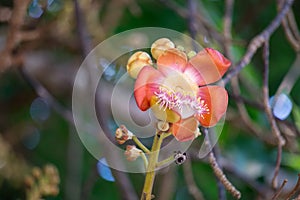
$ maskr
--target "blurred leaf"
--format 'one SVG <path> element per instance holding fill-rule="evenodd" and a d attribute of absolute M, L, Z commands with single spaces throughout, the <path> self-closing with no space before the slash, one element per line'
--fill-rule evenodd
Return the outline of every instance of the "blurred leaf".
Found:
<path fill-rule="evenodd" d="M 175 200 L 192 200 L 193 198 L 190 194 L 187 187 L 184 187 L 180 188 L 178 191 L 177 189 Z"/>
<path fill-rule="evenodd" d="M 299 106 L 298 106 L 295 104 L 294 103 L 293 115 L 295 122 L 296 126 L 298 129 L 299 131 L 300 129 L 300 110 Z"/>
<path fill-rule="evenodd" d="M 284 153 L 283 160 L 283 164 L 285 164 L 290 167 L 297 171 L 299 171 L 300 169 L 300 155 L 293 154 L 287 153 L 285 155 Z"/>

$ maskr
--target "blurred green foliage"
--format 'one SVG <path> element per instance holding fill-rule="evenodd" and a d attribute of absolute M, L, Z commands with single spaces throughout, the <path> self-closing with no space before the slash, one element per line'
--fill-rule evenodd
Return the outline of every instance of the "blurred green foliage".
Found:
<path fill-rule="evenodd" d="M 22 78 L 17 67 L 8 70 L 0 75 L 0 132 L 12 147 L 15 154 L 24 157 L 30 166 L 43 166 L 50 162 L 57 167 L 61 181 L 59 195 L 55 197 L 46 197 L 45 199 L 59 200 L 67 198 L 67 179 L 73 176 L 68 169 L 75 167 L 69 162 L 70 157 L 81 160 L 75 179 L 74 188 L 81 189 L 75 194 L 83 194 L 87 182 L 92 185 L 86 197 L 90 199 L 122 199 L 122 194 L 118 193 L 118 186 L 114 183 L 103 180 L 95 171 L 97 161 L 89 154 L 80 142 L 73 127 L 52 109 L 49 118 L 45 121 L 34 121 L 31 117 L 29 112 L 32 101 L 37 97 L 35 93 Z M 235 123 L 239 123 L 240 121 L 226 123 L 218 143 L 222 156 L 226 157 L 240 172 L 248 175 L 262 184 L 269 182 L 276 158 L 276 148 L 259 140 L 244 129 L 237 128 Z M 263 30 L 276 15 L 276 4 L 272 1 L 266 0 L 262 1 L 256 0 L 249 1 L 235 1 L 232 32 L 235 43 L 232 49 L 234 62 L 238 61 L 245 52 L 250 39 Z M 143 0 L 134 2 L 140 10 L 139 14 L 134 14 L 127 8 L 123 8 L 122 16 L 117 25 L 106 37 L 132 28 L 153 26 L 169 28 L 184 33 L 188 33 L 188 22 L 160 1 Z M 295 59 L 296 55 L 286 39 L 283 29 L 279 28 L 272 36 L 270 40 L 270 96 L 275 94 L 283 78 Z M 262 73 L 263 67 L 261 55 L 261 51 L 258 51 L 253 60 L 241 73 L 241 95 L 252 101 L 257 101 L 256 96 L 248 90 L 248 86 L 258 89 L 262 87 Z M 217 182 L 209 165 L 202 162 L 193 162 L 192 168 L 195 181 L 206 199 L 217 199 Z M 198 2 L 202 13 L 218 31 L 222 30 L 224 7 L 224 1 L 218 0 L 204 0 Z M 290 184 L 295 183 L 300 164 L 299 149 L 295 152 L 284 151 L 282 168 L 283 174 L 288 175 Z M 48 49 L 52 54 L 57 56 L 55 60 L 56 64 L 64 60 L 75 60 L 81 57 L 79 50 L 64 48 L 59 43 L 50 45 Z M 176 176 L 176 189 L 171 199 L 181 200 L 193 199 L 188 190 L 185 182 L 182 167 L 176 167 L 174 176 Z M 10 184 L 9 180 L 3 180 L 0 172 L 0 199 L 16 199 L 24 196 L 24 187 L 16 187 Z M 293 117 L 287 119 L 290 123 L 293 119 L 300 130 L 300 84 L 298 80 L 291 92 L 291 98 L 294 103 Z M 64 6 L 70 6 L 70 1 L 66 1 L 61 10 L 53 12 L 47 11 L 38 19 L 32 21 L 32 26 L 50 24 L 57 20 L 65 10 Z M 34 149 L 26 149 L 22 142 L 23 138 L 26 133 L 26 127 L 34 127 L 40 133 L 40 141 Z M 255 199 L 256 195 L 251 187 L 229 173 L 228 177 L 242 193 L 243 199 Z M 258 109 L 249 106 L 247 109 L 253 121 L 267 130 L 269 126 L 265 113 Z M 71 87 L 69 92 L 61 92 L 53 91 L 55 96 L 70 109 L 71 103 Z M 130 174 L 132 183 L 138 194 L 141 192 L 144 175 L 140 174 Z M 104 10 L 109 8 L 109 2 L 99 1 L 104 5 L 98 13 L 100 19 L 107 12 L 115 12 L 115 10 Z M 293 7 L 299 26 L 300 20 L 300 2 L 296 1 Z M 2 31 L 7 29 L 6 23 L 0 24 L 1 49 L 5 35 Z M 11 1 L 0 0 L 0 6 L 12 6 Z M 235 100 L 230 99 L 230 109 L 237 111 Z M 33 51 L 38 51 L 48 45 L 41 42 Z M 72 140 L 76 145 L 76 152 L 70 152 Z M 73 30 L 69 30 L 71 34 L 70 38 L 71 42 L 76 31 L 73 25 Z M 181 0 L 176 2 L 183 7 L 186 7 L 186 1 Z M 65 66 L 60 66 L 61 73 L 65 73 Z M 227 199 L 234 199 L 228 193 Z M 208 46 L 214 44 L 208 42 Z M 227 90 L 231 91 L 229 85 Z M 297 139 L 299 144 L 299 135 Z"/>

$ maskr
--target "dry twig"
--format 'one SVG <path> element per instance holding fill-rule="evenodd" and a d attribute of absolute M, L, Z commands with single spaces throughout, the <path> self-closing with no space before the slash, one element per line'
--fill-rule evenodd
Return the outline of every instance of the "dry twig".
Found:
<path fill-rule="evenodd" d="M 213 152 L 212 150 L 208 155 L 209 161 L 210 164 L 216 177 L 217 177 L 224 186 L 226 190 L 232 194 L 236 199 L 240 199 L 241 198 L 241 194 L 240 191 L 237 190 L 227 178 L 222 170 L 219 165 L 217 161 Z M 208 149 L 212 149 L 211 145 L 209 140 L 208 131 L 207 129 L 202 129 L 203 134 L 206 136 L 205 139 L 205 143 Z"/>
<path fill-rule="evenodd" d="M 298 180 L 295 186 L 288 194 L 286 198 L 288 200 L 288 199 L 292 198 L 292 196 L 296 194 L 296 193 L 300 191 L 300 174 L 298 174 Z M 297 198 L 298 200 L 299 195 Z"/>
<path fill-rule="evenodd" d="M 253 56 L 256 52 L 258 48 L 262 46 L 270 37 L 273 33 L 279 26 L 282 20 L 290 9 L 292 4 L 293 4 L 294 0 L 286 0 L 281 10 L 268 26 L 258 35 L 252 39 L 249 45 L 245 54 L 238 63 L 231 71 L 227 73 L 223 80 L 224 84 L 228 83 L 232 78 L 233 77 L 237 75 L 247 64 L 249 64 Z"/>
<path fill-rule="evenodd" d="M 269 103 L 269 88 L 268 84 L 269 80 L 269 41 L 267 40 L 264 45 L 263 55 L 264 61 L 263 85 L 263 99 L 265 111 L 267 115 L 269 121 L 271 125 L 271 129 L 273 134 L 277 139 L 277 143 L 278 149 L 276 165 L 274 175 L 272 180 L 272 184 L 273 188 L 277 188 L 277 177 L 279 172 L 281 160 L 282 151 L 282 147 L 285 143 L 285 139 L 282 137 L 274 116 L 273 115 L 271 107 Z"/>
<path fill-rule="evenodd" d="M 273 194 L 272 200 L 276 200 L 279 196 L 286 183 L 288 182 L 287 179 L 284 179 L 284 180 L 279 188 L 274 195 Z"/>
<path fill-rule="evenodd" d="M 193 177 L 191 161 L 190 159 L 187 159 L 185 163 L 183 164 L 183 168 L 185 180 L 187 184 L 188 189 L 190 193 L 194 198 L 196 200 L 204 200 L 202 192 L 201 192 L 197 186 Z"/>

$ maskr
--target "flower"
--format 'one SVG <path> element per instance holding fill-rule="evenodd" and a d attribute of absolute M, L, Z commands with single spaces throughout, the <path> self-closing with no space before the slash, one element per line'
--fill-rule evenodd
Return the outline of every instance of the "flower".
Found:
<path fill-rule="evenodd" d="M 120 144 L 124 144 L 127 140 L 131 140 L 133 136 L 133 133 L 129 131 L 128 130 L 124 125 L 122 125 L 116 130 L 115 135 L 115 137 L 116 141 Z"/>
<path fill-rule="evenodd" d="M 153 65 L 149 65 L 140 66 L 134 88 L 134 96 L 138 107 L 143 111 L 151 109 L 158 120 L 165 121 L 171 123 L 170 130 L 178 141 L 185 141 L 192 140 L 200 134 L 198 128 L 199 122 L 202 127 L 210 127 L 215 125 L 219 121 L 226 111 L 228 103 L 228 96 L 227 92 L 223 87 L 211 84 L 221 79 L 232 63 L 219 52 L 211 48 L 206 48 L 189 59 L 184 51 L 174 48 L 165 48 L 159 47 L 164 51 L 151 51 L 156 53 L 156 69 Z M 158 56 L 157 52 L 161 52 Z M 155 47 L 158 45 L 151 45 Z"/>
<path fill-rule="evenodd" d="M 143 151 L 135 147 L 137 146 L 134 145 L 127 145 L 126 147 L 126 151 L 124 153 L 128 161 L 135 161 L 141 154 L 142 152 Z"/>

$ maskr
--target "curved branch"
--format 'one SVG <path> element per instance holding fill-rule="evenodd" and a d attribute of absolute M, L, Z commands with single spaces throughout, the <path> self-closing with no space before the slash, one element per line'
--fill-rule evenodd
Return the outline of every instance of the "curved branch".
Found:
<path fill-rule="evenodd" d="M 224 84 L 228 83 L 232 77 L 236 76 L 247 64 L 249 64 L 253 56 L 259 48 L 263 45 L 265 41 L 269 40 L 270 37 L 279 26 L 281 22 L 286 15 L 290 9 L 294 1 L 295 0 L 287 0 L 284 4 L 281 11 L 278 14 L 273 20 L 260 34 L 253 38 L 249 45 L 245 54 L 235 67 L 230 71 L 226 75 L 223 80 Z"/>

